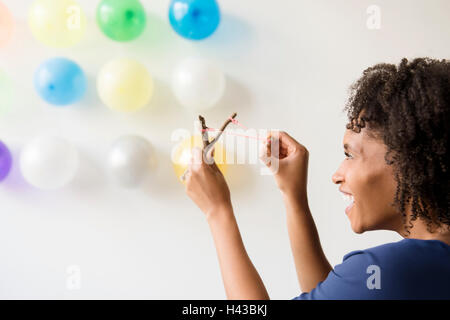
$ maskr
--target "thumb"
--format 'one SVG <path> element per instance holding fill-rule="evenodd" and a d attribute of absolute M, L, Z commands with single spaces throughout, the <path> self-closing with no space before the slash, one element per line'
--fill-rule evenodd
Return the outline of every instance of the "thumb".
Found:
<path fill-rule="evenodd" d="M 266 166 L 270 166 L 270 158 L 271 154 L 270 145 L 267 143 L 263 143 L 260 148 L 259 153 L 259 158 Z"/>
<path fill-rule="evenodd" d="M 202 154 L 203 156 L 203 151 L 199 147 L 195 147 L 191 149 L 191 157 L 190 164 L 193 169 L 200 167 L 202 163 L 203 159 Z"/>
<path fill-rule="evenodd" d="M 283 159 L 289 157 L 297 152 L 299 145 L 299 144 L 295 139 L 285 132 L 283 131 L 276 131 L 270 134 L 272 135 L 270 136 L 271 140 L 270 141 L 275 143 L 275 147 L 274 149 L 278 151 L 280 155 L 280 159 Z"/>
<path fill-rule="evenodd" d="M 285 148 L 295 148 L 298 143 L 294 138 L 287 133 L 283 131 L 279 131 L 276 135 L 277 135 L 281 143 L 281 146 Z"/>
<path fill-rule="evenodd" d="M 210 148 L 207 154 L 207 159 L 212 159 L 214 157 L 215 147 L 216 146 L 214 146 Z"/>

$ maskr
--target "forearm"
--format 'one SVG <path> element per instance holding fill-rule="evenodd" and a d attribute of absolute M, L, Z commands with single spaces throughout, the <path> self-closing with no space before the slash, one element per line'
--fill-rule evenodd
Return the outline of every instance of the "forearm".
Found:
<path fill-rule="evenodd" d="M 258 273 L 247 254 L 239 230 L 235 217 L 231 208 L 229 209 L 221 209 L 220 212 L 216 212 L 212 215 L 207 216 L 207 220 L 214 240 L 226 293 L 228 299 L 233 300 L 243 299 L 252 300 L 256 300 L 269 299 L 266 289 Z"/>
<path fill-rule="evenodd" d="M 286 207 L 287 215 L 287 224 L 291 247 L 293 254 L 298 279 L 302 292 L 308 292 L 315 288 L 319 282 L 324 280 L 332 269 L 325 255 L 321 246 L 317 230 L 308 205 L 307 196 L 289 195 L 284 194 L 283 199 Z"/>

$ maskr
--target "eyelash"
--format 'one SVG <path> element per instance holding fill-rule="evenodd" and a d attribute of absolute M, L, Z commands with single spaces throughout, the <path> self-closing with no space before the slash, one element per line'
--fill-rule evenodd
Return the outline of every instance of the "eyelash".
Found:
<path fill-rule="evenodd" d="M 347 158 L 346 159 L 346 160 L 350 158 L 348 157 L 352 157 L 351 156 L 349 153 L 345 152 L 344 153 Z"/>

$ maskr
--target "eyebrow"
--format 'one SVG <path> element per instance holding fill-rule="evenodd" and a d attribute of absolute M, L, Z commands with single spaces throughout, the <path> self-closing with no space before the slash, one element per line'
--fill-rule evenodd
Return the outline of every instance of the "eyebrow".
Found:
<path fill-rule="evenodd" d="M 362 152 L 362 149 L 355 149 L 354 146 L 350 145 L 349 143 L 345 143 L 343 146 L 345 151 L 350 150 L 354 153 L 359 154 L 363 153 Z"/>

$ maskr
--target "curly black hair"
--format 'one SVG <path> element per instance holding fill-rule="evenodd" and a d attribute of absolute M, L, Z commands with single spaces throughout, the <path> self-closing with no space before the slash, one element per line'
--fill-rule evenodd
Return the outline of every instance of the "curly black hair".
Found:
<path fill-rule="evenodd" d="M 381 63 L 366 69 L 361 78 L 350 87 L 350 97 L 344 109 L 347 113 L 348 121 L 346 128 L 358 133 L 365 127 L 368 135 L 382 140 L 387 147 L 385 158 L 386 163 L 393 166 L 397 188 L 393 204 L 402 214 L 406 232 L 412 227 L 412 222 L 419 217 L 426 222 L 428 230 L 433 232 L 431 226 L 437 227 L 446 226 L 450 230 L 449 163 L 450 85 L 450 61 L 427 58 L 417 58 L 411 61 L 404 58 L 398 66 L 391 64 Z M 405 207 L 411 203 L 411 216 L 408 223 Z"/>

